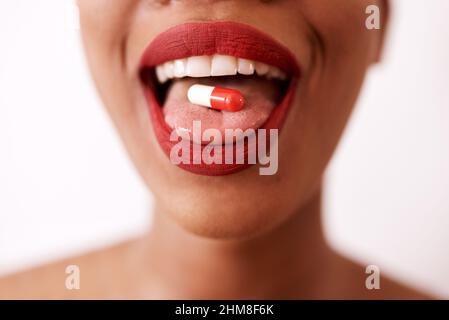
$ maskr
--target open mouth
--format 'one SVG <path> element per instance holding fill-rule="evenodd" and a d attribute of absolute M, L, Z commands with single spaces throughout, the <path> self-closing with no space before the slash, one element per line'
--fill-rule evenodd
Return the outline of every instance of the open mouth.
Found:
<path fill-rule="evenodd" d="M 284 47 L 270 37 L 247 25 L 231 22 L 210 22 L 206 23 L 187 23 L 172 28 L 159 35 L 146 49 L 141 62 L 140 73 L 154 128 L 157 139 L 164 152 L 169 156 L 172 148 L 178 141 L 170 141 L 170 136 L 173 130 L 193 133 L 193 121 L 201 121 L 201 130 L 214 129 L 219 130 L 224 136 L 225 130 L 272 129 L 281 129 L 291 103 L 299 76 L 299 68 L 292 54 Z M 188 89 L 195 84 L 235 89 L 241 93 L 245 100 L 244 108 L 237 112 L 222 111 L 210 109 L 191 103 L 187 97 Z M 194 173 L 205 175 L 221 175 L 234 173 L 249 167 L 249 163 L 237 164 L 206 164 L 201 162 L 196 164 L 188 163 L 177 164 L 182 168 Z M 202 140 L 201 135 L 195 139 L 195 135 L 191 135 L 191 144 L 196 144 L 202 147 L 211 142 Z M 226 148 L 237 148 L 235 144 L 223 146 L 223 154 Z M 248 145 L 243 144 L 244 152 L 248 153 Z"/>

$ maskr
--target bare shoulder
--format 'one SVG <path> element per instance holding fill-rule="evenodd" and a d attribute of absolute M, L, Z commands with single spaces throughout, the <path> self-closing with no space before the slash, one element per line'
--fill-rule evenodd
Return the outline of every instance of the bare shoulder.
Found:
<path fill-rule="evenodd" d="M 0 299 L 76 299 L 115 298 L 114 294 L 123 282 L 124 284 L 124 274 L 130 274 L 130 270 L 126 270 L 128 258 L 134 251 L 129 249 L 134 246 L 134 241 L 128 242 L 59 261 L 23 272 L 0 278 Z M 82 290 L 77 290 L 78 284 Z"/>
<path fill-rule="evenodd" d="M 339 281 L 340 283 L 339 288 L 343 288 L 343 297 L 339 298 L 350 299 L 358 299 L 369 300 L 373 299 L 392 300 L 428 300 L 434 298 L 408 284 L 395 280 L 385 273 L 379 268 L 374 266 L 369 268 L 340 256 L 339 267 L 341 276 Z"/>

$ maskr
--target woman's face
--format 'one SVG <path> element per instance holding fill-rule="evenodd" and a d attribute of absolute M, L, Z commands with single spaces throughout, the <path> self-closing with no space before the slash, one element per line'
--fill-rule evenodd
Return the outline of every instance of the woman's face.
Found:
<path fill-rule="evenodd" d="M 78 0 L 80 10 L 82 31 L 89 64 L 102 99 L 136 167 L 156 198 L 158 209 L 169 215 L 187 230 L 200 235 L 215 238 L 234 238 L 251 236 L 281 224 L 306 204 L 319 189 L 323 172 L 336 146 L 353 107 L 368 66 L 376 61 L 381 47 L 382 31 L 365 29 L 366 7 L 373 4 L 372 0 L 321 1 L 313 0 L 234 1 L 164 0 Z M 182 169 L 171 162 L 155 132 L 155 120 L 145 93 L 146 81 L 142 80 L 142 56 L 151 42 L 167 29 L 190 22 L 213 23 L 217 21 L 230 21 L 248 25 L 276 40 L 279 45 L 287 48 L 300 68 L 299 81 L 293 82 L 294 75 L 289 75 L 294 94 L 283 122 L 278 145 L 278 169 L 275 175 L 260 175 L 259 166 L 255 165 L 227 175 L 212 175 Z M 280 81 L 254 76 L 228 77 L 226 81 L 242 87 L 242 91 L 268 102 L 283 94 Z M 168 123 L 168 114 L 179 123 L 193 117 L 188 105 L 183 109 L 166 107 L 163 100 L 170 99 L 185 105 L 186 86 L 196 82 L 222 84 L 216 76 L 210 78 L 175 80 L 171 82 L 168 97 L 160 99 Z M 241 113 L 241 123 L 259 116 L 264 111 L 273 112 L 271 108 L 264 109 L 256 104 L 246 113 Z M 195 114 L 207 122 L 208 115 L 220 119 L 234 119 L 236 114 L 228 115 L 209 110 L 202 110 Z M 164 62 L 164 51 L 157 64 Z M 195 38 L 194 33 L 183 37 Z M 166 61 L 170 55 L 166 47 Z M 382 10 L 383 2 L 378 3 Z"/>

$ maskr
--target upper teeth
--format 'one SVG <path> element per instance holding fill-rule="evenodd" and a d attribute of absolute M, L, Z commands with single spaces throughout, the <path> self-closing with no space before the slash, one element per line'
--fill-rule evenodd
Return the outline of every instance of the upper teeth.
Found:
<path fill-rule="evenodd" d="M 212 56 L 193 56 L 188 58 L 169 61 L 156 67 L 156 74 L 159 82 L 163 83 L 170 79 L 176 78 L 191 77 L 229 76 L 236 75 L 237 73 L 245 75 L 251 75 L 255 73 L 261 76 L 264 75 L 269 78 L 285 80 L 287 78 L 286 74 L 276 67 L 259 62 L 225 55 L 219 55 L 217 54 Z"/>

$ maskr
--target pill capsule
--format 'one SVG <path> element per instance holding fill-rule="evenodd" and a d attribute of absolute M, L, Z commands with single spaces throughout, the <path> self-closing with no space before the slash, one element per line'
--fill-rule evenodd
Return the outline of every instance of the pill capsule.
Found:
<path fill-rule="evenodd" d="M 190 87 L 188 91 L 188 100 L 193 104 L 199 105 L 205 107 L 211 108 L 216 110 L 220 110 L 234 112 L 240 111 L 244 105 L 244 99 L 242 95 L 238 90 L 226 88 L 210 86 L 195 84 Z"/>

